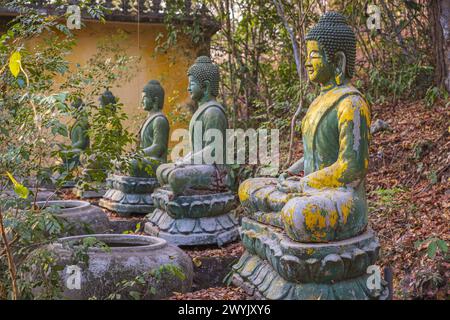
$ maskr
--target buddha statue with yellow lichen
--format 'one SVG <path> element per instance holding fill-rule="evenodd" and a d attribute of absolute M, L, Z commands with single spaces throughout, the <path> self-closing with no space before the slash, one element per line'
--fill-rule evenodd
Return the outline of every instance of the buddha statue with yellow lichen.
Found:
<path fill-rule="evenodd" d="M 372 231 L 367 229 L 367 206 L 365 182 L 369 159 L 369 148 L 370 108 L 363 95 L 349 83 L 354 71 L 356 48 L 355 35 L 343 16 L 335 12 L 327 12 L 306 36 L 306 67 L 310 81 L 319 85 L 321 89 L 320 94 L 311 104 L 302 122 L 304 156 L 277 179 L 267 178 L 248 179 L 239 186 L 239 198 L 249 217 L 243 219 L 241 235 L 246 251 L 234 268 L 230 280 L 246 288 L 251 288 L 253 294 L 273 299 L 362 299 L 380 297 L 380 292 L 371 292 L 365 285 L 367 277 L 365 269 L 376 261 L 379 248 L 378 241 Z M 300 171 L 304 171 L 304 177 L 299 177 Z"/>

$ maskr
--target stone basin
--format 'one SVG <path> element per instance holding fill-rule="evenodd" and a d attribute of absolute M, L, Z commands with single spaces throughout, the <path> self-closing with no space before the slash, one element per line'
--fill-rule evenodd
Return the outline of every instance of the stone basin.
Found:
<path fill-rule="evenodd" d="M 93 205 L 86 201 L 70 200 L 58 200 L 54 201 L 40 201 L 35 204 L 41 208 L 56 206 L 58 210 L 55 215 L 62 220 L 65 228 L 63 236 L 69 236 L 104 233 L 110 232 L 111 227 L 107 216 L 102 209 Z"/>
<path fill-rule="evenodd" d="M 49 251 L 56 255 L 56 264 L 64 270 L 60 272 L 63 289 L 63 299 L 79 299 L 83 300 L 91 298 L 106 299 L 113 293 L 120 291 L 120 299 L 131 299 L 127 292 L 134 291 L 140 292 L 140 299 L 159 299 L 170 296 L 174 292 L 186 292 L 191 289 L 193 277 L 193 267 L 191 259 L 180 249 L 159 238 L 139 235 L 116 235 L 101 234 L 97 235 L 69 237 L 63 238 L 48 246 Z M 108 250 L 98 247 L 91 247 L 86 250 L 89 260 L 88 265 L 73 260 L 73 255 L 79 243 L 89 237 L 93 237 L 109 246 Z M 122 285 L 124 281 L 132 281 L 141 276 L 145 279 L 145 284 L 123 289 Z M 78 274 L 80 281 L 78 287 L 69 284 L 76 282 L 73 277 L 77 275 L 75 269 L 79 270 Z M 177 274 L 170 272 L 169 268 L 176 268 Z"/>

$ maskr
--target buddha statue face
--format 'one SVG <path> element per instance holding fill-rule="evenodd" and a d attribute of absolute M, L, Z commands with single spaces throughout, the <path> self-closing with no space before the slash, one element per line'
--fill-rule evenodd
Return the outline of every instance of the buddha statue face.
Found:
<path fill-rule="evenodd" d="M 149 111 L 155 111 L 153 112 L 159 111 L 163 108 L 164 100 L 164 94 L 165 96 L 164 90 L 161 86 L 159 82 L 155 80 L 151 80 L 144 88 L 142 93 L 141 104 L 144 110 Z"/>
<path fill-rule="evenodd" d="M 328 62 L 325 52 L 320 47 L 318 41 L 312 40 L 306 42 L 307 50 L 306 62 L 305 66 L 308 73 L 308 76 L 311 82 L 321 84 L 325 84 L 330 82 L 334 78 L 335 74 L 334 70 L 334 66 Z"/>
<path fill-rule="evenodd" d="M 344 16 L 335 12 L 328 12 L 322 16 L 317 24 L 310 30 L 306 36 L 307 54 L 305 66 L 308 72 L 309 79 L 313 82 L 319 84 L 323 87 L 328 87 L 336 85 L 340 85 L 344 83 L 353 76 L 356 54 L 356 39 L 353 31 L 346 21 Z"/>
<path fill-rule="evenodd" d="M 197 102 L 204 102 L 212 99 L 218 96 L 219 88 L 219 83 L 220 79 L 219 68 L 214 64 L 212 62 L 210 58 L 205 56 L 200 56 L 196 61 L 188 70 L 188 76 L 189 80 L 188 91 L 192 99 Z"/>
<path fill-rule="evenodd" d="M 203 99 L 206 95 L 210 95 L 210 88 L 209 90 L 210 85 L 208 80 L 204 81 L 204 83 L 200 83 L 200 81 L 195 78 L 195 77 L 191 75 L 187 78 L 189 78 L 188 89 L 191 99 L 197 102 L 198 102 Z"/>

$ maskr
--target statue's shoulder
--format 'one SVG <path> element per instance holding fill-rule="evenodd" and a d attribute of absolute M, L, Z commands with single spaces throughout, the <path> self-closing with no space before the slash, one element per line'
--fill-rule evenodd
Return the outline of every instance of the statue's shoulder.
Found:
<path fill-rule="evenodd" d="M 216 101 L 211 101 L 201 106 L 197 111 L 194 117 L 194 118 L 198 119 L 202 119 L 209 118 L 207 119 L 216 118 L 227 118 L 226 110 L 222 105 L 222 104 Z"/>
<path fill-rule="evenodd" d="M 364 95 L 356 88 L 350 84 L 346 85 L 338 88 L 334 93 L 337 104 L 337 107 L 343 107 L 351 105 L 357 105 L 361 104 L 368 105 L 368 103 Z"/>
<path fill-rule="evenodd" d="M 205 106 L 203 113 L 209 115 L 219 115 L 227 117 L 226 116 L 226 110 L 224 106 L 220 103 L 216 101 L 214 101 Z"/>
<path fill-rule="evenodd" d="M 370 106 L 363 94 L 356 89 L 352 93 L 345 96 L 340 100 L 337 106 L 338 117 L 343 121 L 346 120 L 352 120 L 355 116 L 355 111 L 359 109 L 359 114 L 370 119 Z"/>
<path fill-rule="evenodd" d="M 155 117 L 153 121 L 154 125 L 159 126 L 169 126 L 169 121 L 166 115 L 161 113 L 161 114 Z"/>

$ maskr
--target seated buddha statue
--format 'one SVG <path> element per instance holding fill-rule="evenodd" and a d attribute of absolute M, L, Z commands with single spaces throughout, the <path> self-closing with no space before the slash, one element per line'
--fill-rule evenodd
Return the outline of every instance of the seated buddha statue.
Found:
<path fill-rule="evenodd" d="M 225 108 L 216 100 L 219 92 L 219 87 L 220 75 L 218 66 L 212 63 L 210 58 L 205 56 L 200 56 L 188 71 L 188 78 L 189 80 L 188 91 L 192 99 L 198 106 L 198 107 L 191 119 L 189 127 L 190 148 L 191 152 L 178 162 L 161 165 L 157 171 L 157 177 L 161 185 L 169 185 L 174 195 L 187 194 L 196 190 L 212 191 L 213 192 L 227 190 L 227 168 L 225 164 L 226 146 L 225 137 L 228 126 L 228 122 Z M 204 160 L 206 157 L 215 156 L 216 148 L 216 141 L 213 139 L 206 141 L 202 136 L 210 130 L 215 130 L 221 133 L 223 138 L 222 149 L 222 155 L 214 158 L 219 160 L 214 164 L 207 164 Z"/>
<path fill-rule="evenodd" d="M 144 159 L 132 159 L 130 166 L 130 176 L 147 178 L 151 177 L 155 177 L 157 167 L 161 164 L 167 162 L 167 155 L 169 136 L 169 123 L 167 118 L 162 112 L 165 94 L 164 90 L 158 80 L 151 80 L 144 88 L 142 95 L 142 106 L 144 110 L 148 112 L 148 117 L 142 126 L 139 132 L 139 145 Z"/>
<path fill-rule="evenodd" d="M 367 206 L 365 188 L 365 177 L 368 169 L 369 153 L 370 108 L 363 95 L 351 85 L 350 80 L 354 73 L 356 46 L 355 35 L 341 14 L 331 12 L 324 15 L 306 36 L 306 68 L 310 81 L 320 86 L 320 94 L 311 104 L 302 122 L 302 135 L 304 151 L 303 157 L 278 178 L 258 178 L 250 179 L 241 184 L 239 190 L 240 201 L 244 207 L 256 220 L 282 228 L 292 240 L 303 242 L 328 242 L 350 238 L 363 232 L 367 224 Z M 304 177 L 299 177 L 300 171 L 304 171 Z"/>
<path fill-rule="evenodd" d="M 74 191 L 76 196 L 82 199 L 101 198 L 105 192 L 105 183 L 108 173 L 109 157 L 105 157 L 101 152 L 98 152 L 99 148 L 101 150 L 105 143 L 97 136 L 91 136 L 90 148 L 81 157 L 80 162 L 82 169 L 81 174 L 78 178 Z M 103 111 L 114 113 L 116 112 L 117 99 L 109 89 L 106 89 L 98 99 L 100 109 Z M 91 129 L 96 120 L 96 115 L 91 115 Z"/>
<path fill-rule="evenodd" d="M 60 181 L 62 188 L 73 188 L 77 183 L 73 180 L 75 171 L 81 165 L 81 157 L 83 153 L 89 146 L 90 142 L 88 134 L 89 126 L 87 114 L 84 111 L 84 102 L 80 99 L 76 99 L 71 106 L 75 121 L 73 123 L 69 128 L 70 146 L 66 147 L 60 151 L 60 155 L 62 164 L 58 169 L 58 173 L 53 178 L 55 182 Z"/>
<path fill-rule="evenodd" d="M 133 156 L 126 170 L 113 175 L 106 180 L 109 188 L 100 202 L 100 205 L 124 215 L 133 214 L 141 214 L 150 213 L 153 209 L 153 203 L 151 196 L 153 191 L 159 184 L 155 177 L 156 171 L 159 165 L 167 161 L 167 155 L 169 136 L 169 121 L 162 112 L 164 104 L 165 92 L 158 80 L 151 80 L 144 88 L 142 94 L 141 105 L 144 110 L 148 112 L 148 116 L 141 128 L 139 132 L 139 151 Z"/>
<path fill-rule="evenodd" d="M 229 171 L 225 162 L 226 130 L 228 126 L 226 110 L 216 99 L 218 95 L 220 78 L 219 69 L 208 56 L 200 56 L 188 71 L 188 91 L 192 99 L 198 106 L 190 121 L 189 130 L 190 145 L 191 151 L 182 159 L 174 163 L 163 164 L 158 167 L 156 174 L 158 180 L 162 187 L 155 190 L 152 196 L 156 208 L 148 217 L 148 221 L 145 226 L 146 233 L 163 238 L 172 243 L 183 246 L 210 245 L 216 244 L 220 246 L 224 244 L 235 240 L 238 236 L 238 223 L 234 215 L 234 210 L 237 206 L 236 195 L 229 190 Z M 209 134 L 214 139 L 208 139 Z"/>
<path fill-rule="evenodd" d="M 63 160 L 65 168 L 68 169 L 72 166 L 72 168 L 78 166 L 80 163 L 80 154 L 89 147 L 89 138 L 87 133 L 89 128 L 88 120 L 86 115 L 83 111 L 83 102 L 81 99 L 77 99 L 72 105 L 72 109 L 74 110 L 75 118 L 74 122 L 70 128 L 71 149 L 63 152 Z"/>
<path fill-rule="evenodd" d="M 281 300 L 348 300 L 389 299 L 389 286 L 382 279 L 378 286 L 369 286 L 371 275 L 368 268 L 376 264 L 380 250 L 380 245 L 375 233 L 367 225 L 367 207 L 365 189 L 365 176 L 368 168 L 369 146 L 370 109 L 363 95 L 350 84 L 354 69 L 356 50 L 355 35 L 343 16 L 336 12 L 326 12 L 306 36 L 306 67 L 309 79 L 320 86 L 320 94 L 311 104 L 302 122 L 303 156 L 278 178 L 258 178 L 246 180 L 239 188 L 239 199 L 249 216 L 241 218 L 241 238 L 245 251 L 225 281 L 241 287 L 247 294 L 259 298 Z"/>

